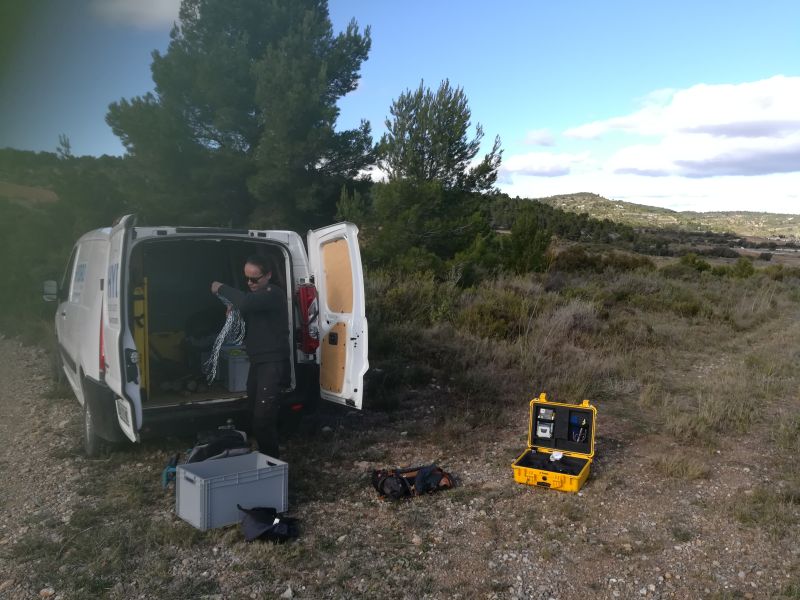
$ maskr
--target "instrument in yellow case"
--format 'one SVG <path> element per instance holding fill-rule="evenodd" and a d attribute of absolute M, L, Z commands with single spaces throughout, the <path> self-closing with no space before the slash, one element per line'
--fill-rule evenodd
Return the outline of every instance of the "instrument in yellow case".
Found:
<path fill-rule="evenodd" d="M 587 480 L 594 455 L 595 430 L 597 411 L 586 399 L 580 404 L 557 403 L 548 401 L 545 392 L 530 401 L 528 447 L 512 464 L 515 481 L 523 484 L 549 488 L 567 492 L 578 492 Z"/>

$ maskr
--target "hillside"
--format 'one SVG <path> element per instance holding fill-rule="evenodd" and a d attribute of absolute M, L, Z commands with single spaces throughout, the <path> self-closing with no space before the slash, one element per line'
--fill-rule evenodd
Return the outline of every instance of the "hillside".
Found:
<path fill-rule="evenodd" d="M 34 187 L 14 184 L 0 181 L 0 200 L 6 200 L 27 206 L 34 206 L 44 204 L 51 204 L 58 201 L 58 196 L 51 190 L 40 187 Z"/>
<path fill-rule="evenodd" d="M 542 202 L 569 212 L 586 213 L 597 219 L 607 219 L 637 227 L 660 228 L 674 228 L 693 231 L 731 232 L 741 235 L 763 237 L 800 237 L 800 215 L 740 211 L 718 212 L 700 212 L 686 211 L 680 212 L 662 208 L 607 199 L 594 193 L 577 193 L 537 199 Z"/>

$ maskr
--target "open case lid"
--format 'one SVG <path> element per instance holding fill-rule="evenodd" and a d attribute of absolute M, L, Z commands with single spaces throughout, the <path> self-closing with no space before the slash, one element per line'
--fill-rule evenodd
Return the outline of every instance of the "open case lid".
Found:
<path fill-rule="evenodd" d="M 592 459 L 594 455 L 595 428 L 597 409 L 586 400 L 579 404 L 572 404 L 549 402 L 544 392 L 538 397 L 531 399 L 530 404 L 528 447 L 562 452 L 566 455 Z"/>

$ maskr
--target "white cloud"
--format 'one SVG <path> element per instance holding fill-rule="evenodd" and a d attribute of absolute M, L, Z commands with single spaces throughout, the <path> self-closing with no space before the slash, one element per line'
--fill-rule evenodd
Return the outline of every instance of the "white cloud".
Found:
<path fill-rule="evenodd" d="M 526 135 L 524 141 L 525 145 L 546 146 L 555 146 L 555 139 L 552 133 L 548 129 L 530 130 Z"/>
<path fill-rule="evenodd" d="M 546 177 L 555 177 L 567 175 L 571 172 L 573 166 L 589 159 L 588 153 L 578 154 L 539 152 L 532 152 L 524 154 L 514 155 L 504 158 L 500 170 L 500 176 L 506 180 L 510 177 L 516 175 Z"/>
<path fill-rule="evenodd" d="M 177 19 L 181 0 L 92 0 L 90 5 L 93 13 L 104 20 L 117 24 L 132 25 L 146 29 L 153 29 L 171 26 Z"/>
<path fill-rule="evenodd" d="M 764 80 L 739 84 L 710 85 L 700 84 L 684 90 L 661 90 L 648 96 L 642 109 L 632 114 L 586 124 L 567 130 L 564 135 L 577 139 L 595 139 L 611 133 L 656 137 L 654 142 L 634 143 L 617 151 L 609 160 L 607 167 L 616 172 L 660 177 L 674 175 L 695 178 L 744 175 L 751 176 L 800 171 L 800 84 L 800 77 L 775 76 Z"/>
<path fill-rule="evenodd" d="M 388 181 L 388 173 L 379 166 L 377 165 L 372 165 L 359 171 L 357 177 L 360 179 L 366 179 L 371 180 L 374 182 L 384 182 Z"/>
<path fill-rule="evenodd" d="M 580 192 L 594 192 L 607 198 L 680 210 L 707 211 L 749 210 L 800 215 L 800 77 L 775 76 L 754 82 L 718 85 L 699 84 L 682 90 L 664 89 L 654 91 L 641 100 L 640 108 L 630 114 L 579 125 L 564 132 L 564 145 L 570 153 L 533 153 L 505 156 L 498 181 L 498 187 L 508 195 L 532 198 Z M 581 140 L 605 139 L 587 144 Z"/>
<path fill-rule="evenodd" d="M 620 131 L 644 135 L 668 135 L 681 132 L 703 132 L 717 135 L 738 137 L 742 135 L 742 126 L 750 130 L 744 136 L 777 134 L 788 131 L 797 131 L 800 127 L 800 115 L 797 108 L 800 97 L 800 77 L 775 76 L 770 78 L 746 83 L 713 85 L 699 84 L 683 90 L 658 90 L 648 95 L 643 102 L 644 106 L 638 111 L 629 115 L 588 123 L 565 131 L 564 135 L 580 139 L 592 139 L 614 131 Z"/>

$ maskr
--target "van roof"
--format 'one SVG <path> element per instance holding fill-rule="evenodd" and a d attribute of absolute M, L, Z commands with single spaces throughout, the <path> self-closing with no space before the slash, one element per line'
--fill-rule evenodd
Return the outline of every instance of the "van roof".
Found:
<path fill-rule="evenodd" d="M 111 227 L 107 227 L 103 228 L 97 229 L 88 232 L 79 238 L 78 243 L 89 241 L 107 241 L 110 235 L 111 231 Z"/>

